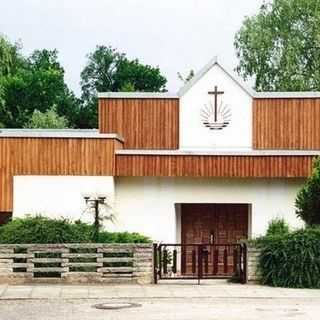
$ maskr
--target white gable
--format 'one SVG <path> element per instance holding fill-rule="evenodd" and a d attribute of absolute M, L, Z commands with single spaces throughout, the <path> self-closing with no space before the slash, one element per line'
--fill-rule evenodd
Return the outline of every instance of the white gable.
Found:
<path fill-rule="evenodd" d="M 230 74 L 216 62 L 212 61 L 211 65 L 207 65 L 195 78 L 180 91 L 180 149 L 252 149 L 252 97 L 249 90 L 247 89 Z M 215 101 L 215 89 L 219 92 Z"/>

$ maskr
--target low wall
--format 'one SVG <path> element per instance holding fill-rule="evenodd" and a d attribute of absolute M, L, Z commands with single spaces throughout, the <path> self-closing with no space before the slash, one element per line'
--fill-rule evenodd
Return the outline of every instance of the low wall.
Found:
<path fill-rule="evenodd" d="M 153 249 L 152 244 L 21 244 L 17 245 L 0 245 L 0 283 L 26 283 L 30 282 L 61 283 L 132 283 L 147 284 L 153 282 Z"/>
<path fill-rule="evenodd" d="M 260 254 L 261 252 L 261 250 L 251 245 L 247 245 L 247 281 L 252 281 L 257 282 L 260 280 L 258 268 Z"/>

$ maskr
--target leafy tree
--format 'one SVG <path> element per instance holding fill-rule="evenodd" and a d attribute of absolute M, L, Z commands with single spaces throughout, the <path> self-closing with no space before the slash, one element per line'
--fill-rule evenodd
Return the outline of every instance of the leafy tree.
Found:
<path fill-rule="evenodd" d="M 82 98 L 84 102 L 84 109 L 81 113 L 87 113 L 91 118 L 89 119 L 88 126 L 92 127 L 97 125 L 97 93 L 109 91 L 136 91 L 159 92 L 165 91 L 166 79 L 161 73 L 159 68 L 141 64 L 138 59 L 130 60 L 122 53 L 109 46 L 97 46 L 94 52 L 89 54 L 87 64 L 81 73 Z"/>
<path fill-rule="evenodd" d="M 4 89 L 0 84 L 0 111 L 4 109 L 5 107 L 4 93 Z M 5 126 L 5 125 L 0 119 L 0 128 L 6 127 Z"/>
<path fill-rule="evenodd" d="M 54 129 L 59 129 L 68 128 L 68 121 L 65 117 L 61 116 L 60 117 L 56 111 L 56 107 L 52 107 L 52 108 L 46 111 L 47 112 L 42 112 L 38 110 L 34 110 L 32 115 L 28 122 L 24 127 L 27 128 L 35 128 L 44 129 L 49 128 Z"/>
<path fill-rule="evenodd" d="M 320 4 L 319 0 L 274 0 L 271 2 L 267 2 L 262 5 L 257 15 L 246 18 L 241 28 L 235 38 L 235 46 L 239 62 L 237 69 L 238 73 L 245 79 L 253 77 L 255 81 L 255 88 L 259 91 L 295 91 L 316 90 L 320 90 Z"/>
<path fill-rule="evenodd" d="M 320 157 L 315 160 L 314 165 L 313 172 L 299 192 L 296 199 L 295 203 L 296 211 L 297 216 L 304 220 L 306 224 L 311 226 L 314 225 L 320 225 Z"/>
<path fill-rule="evenodd" d="M 11 72 L 0 77 L 0 85 L 3 89 L 3 93 L 2 98 L 4 102 L 0 111 L 1 122 L 7 127 L 23 127 L 29 120 L 35 110 L 45 112 L 55 106 L 58 114 L 67 118 L 71 124 L 75 124 L 79 111 L 79 101 L 68 88 L 64 81 L 64 71 L 59 62 L 58 63 L 57 50 L 35 50 L 30 57 L 26 58 L 21 57 L 16 66 L 11 68 Z"/>
<path fill-rule="evenodd" d="M 20 49 L 21 45 L 19 43 L 11 44 L 8 39 L 0 34 L 0 77 L 8 75 L 13 73 L 16 72 L 17 68 L 21 67 L 23 65 L 24 61 L 20 53 Z"/>

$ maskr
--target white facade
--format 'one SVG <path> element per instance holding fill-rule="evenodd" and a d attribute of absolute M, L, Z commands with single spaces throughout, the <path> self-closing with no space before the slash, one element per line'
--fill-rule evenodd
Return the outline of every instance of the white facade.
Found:
<path fill-rule="evenodd" d="M 14 176 L 14 192 L 13 217 L 21 217 L 27 214 L 35 215 L 38 214 L 49 216 L 55 218 L 68 218 L 72 220 L 76 220 L 80 219 L 85 222 L 93 222 L 93 215 L 86 211 L 86 207 L 84 195 L 91 194 L 102 194 L 106 195 L 112 204 L 114 201 L 114 178 L 109 176 Z"/>
<path fill-rule="evenodd" d="M 226 179 L 204 178 L 139 178 L 129 177 L 127 178 L 116 178 L 116 211 L 118 215 L 118 228 L 122 230 L 134 231 L 138 230 L 158 241 L 175 242 L 180 240 L 179 211 L 176 215 L 175 205 L 181 203 L 246 203 L 251 205 L 249 236 L 256 236 L 264 233 L 270 220 L 276 217 L 284 217 L 292 227 L 299 227 L 303 225 L 301 221 L 295 215 L 294 203 L 297 192 L 303 183 L 303 179 Z"/>
<path fill-rule="evenodd" d="M 184 93 L 180 99 L 180 149 L 252 149 L 252 98 L 248 92 L 237 82 L 218 64 L 214 64 Z M 214 95 L 207 93 L 214 90 L 215 86 L 224 93 L 219 95 L 217 99 L 218 109 L 222 106 L 228 114 L 229 124 L 220 130 L 213 130 L 205 126 L 203 123 L 202 115 L 208 114 L 209 110 L 214 109 Z M 217 120 L 219 122 L 219 114 Z"/>
<path fill-rule="evenodd" d="M 85 206 L 82 193 L 95 192 L 111 195 L 115 192 L 115 201 L 114 210 L 117 220 L 113 225 L 109 223 L 106 227 L 110 231 L 122 231 L 139 232 L 149 236 L 154 240 L 166 242 L 175 242 L 180 240 L 180 219 L 178 207 L 179 203 L 245 203 L 251 205 L 251 212 L 249 218 L 249 236 L 256 236 L 264 233 L 270 220 L 276 217 L 284 217 L 292 227 L 302 226 L 302 222 L 295 217 L 294 200 L 303 180 L 299 179 L 226 179 L 204 178 L 146 178 L 129 177 L 115 178 L 115 190 L 113 183 L 113 179 L 109 177 L 71 177 L 19 176 L 14 179 L 14 218 L 30 213 L 34 214 L 41 213 L 53 217 L 66 217 L 76 220 L 90 221 L 91 215 L 83 213 Z"/>

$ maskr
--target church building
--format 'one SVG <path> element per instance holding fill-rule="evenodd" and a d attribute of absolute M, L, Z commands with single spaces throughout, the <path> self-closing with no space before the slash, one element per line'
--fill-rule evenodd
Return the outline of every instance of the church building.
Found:
<path fill-rule="evenodd" d="M 114 222 L 106 222 L 106 230 L 138 232 L 150 236 L 153 240 L 168 243 L 231 243 L 265 233 L 269 220 L 275 217 L 284 217 L 292 227 L 299 227 L 303 223 L 296 218 L 294 203 L 297 192 L 311 172 L 313 159 L 320 154 L 320 92 L 256 92 L 246 87 L 235 75 L 224 67 L 214 58 L 177 93 L 113 92 L 99 93 L 99 130 L 52 130 L 0 129 L 0 222 L 4 223 L 10 217 L 19 217 L 29 214 L 41 214 L 53 217 L 63 217 L 87 221 L 92 218 L 86 209 L 85 197 L 89 194 L 104 195 L 116 218 Z"/>

